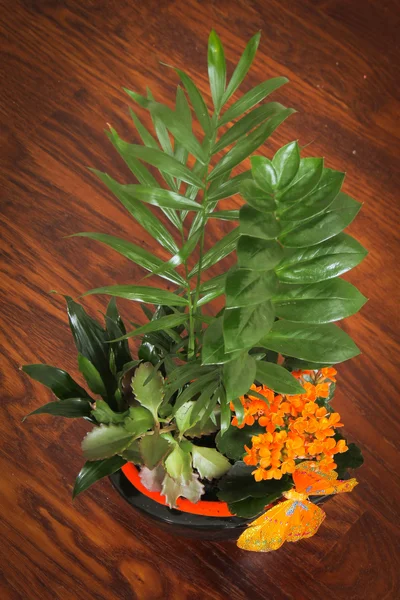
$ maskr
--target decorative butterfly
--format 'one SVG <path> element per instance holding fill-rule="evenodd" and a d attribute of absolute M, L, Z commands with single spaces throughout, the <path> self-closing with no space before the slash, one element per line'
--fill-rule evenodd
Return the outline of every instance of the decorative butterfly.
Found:
<path fill-rule="evenodd" d="M 352 491 L 358 482 L 354 478 L 344 481 L 337 481 L 338 474 L 334 471 L 327 473 L 320 470 L 318 462 L 305 461 L 297 465 L 293 473 L 294 489 L 282 493 L 287 500 L 280 502 L 250 524 L 247 529 L 242 533 L 237 542 L 238 547 L 245 550 L 260 552 L 267 552 L 278 549 L 285 541 L 294 542 L 313 536 L 326 516 L 323 510 L 308 500 L 308 496 L 319 495 L 328 495 Z"/>

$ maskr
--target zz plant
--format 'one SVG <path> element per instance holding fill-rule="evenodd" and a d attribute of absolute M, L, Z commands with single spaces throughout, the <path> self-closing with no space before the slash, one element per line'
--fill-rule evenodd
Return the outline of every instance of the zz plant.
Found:
<path fill-rule="evenodd" d="M 136 179 L 125 185 L 104 172 L 92 170 L 132 216 L 170 256 L 167 262 L 135 243 L 104 233 L 86 232 L 75 234 L 102 243 L 166 282 L 162 288 L 144 285 L 108 285 L 85 293 L 111 296 L 103 325 L 89 317 L 81 305 L 66 296 L 69 322 L 78 352 L 78 365 L 90 391 L 83 389 L 65 371 L 49 365 L 26 365 L 22 370 L 51 389 L 56 399 L 31 413 L 84 418 L 93 425 L 81 444 L 86 462 L 75 482 L 74 496 L 130 461 L 140 466 L 144 485 L 165 495 L 167 504 L 174 507 L 179 496 L 198 501 L 204 492 L 205 480 L 219 481 L 220 498 L 228 501 L 234 514 L 250 517 L 290 487 L 289 474 L 257 483 L 252 475 L 254 469 L 242 460 L 252 438 L 262 430 L 256 419 L 246 419 L 246 401 L 250 396 L 268 404 L 268 393 L 298 398 L 305 394 L 304 384 L 325 368 L 357 356 L 358 348 L 337 322 L 356 313 L 366 301 L 362 294 L 341 276 L 360 263 L 366 254 L 364 247 L 344 231 L 360 210 L 360 203 L 341 191 L 345 174 L 326 167 L 322 158 L 304 157 L 297 140 L 282 146 L 271 159 L 255 154 L 281 123 L 295 111 L 277 102 L 262 102 L 288 80 L 277 76 L 252 88 L 236 100 L 231 100 L 251 67 L 261 35 L 252 37 L 228 82 L 223 46 L 215 31 L 210 32 L 208 51 L 208 71 L 213 107 L 212 116 L 195 82 L 183 70 L 175 69 L 183 87 L 177 86 L 175 110 L 155 100 L 149 89 L 146 96 L 126 89 L 129 99 L 150 113 L 154 134 L 145 127 L 131 107 L 130 115 L 142 144 L 126 143 L 112 127 L 106 134 Z M 140 303 L 147 321 L 127 333 L 116 306 L 116 296 Z M 232 230 L 205 251 L 208 219 L 233 222 Z M 341 472 L 362 462 L 358 448 L 352 443 L 336 460 Z M 219 210 L 218 202 L 239 194 L 244 202 L 239 210 Z M 208 270 L 233 253 L 230 270 L 210 279 Z M 331 381 L 328 395 L 316 400 L 330 415 L 334 385 Z M 127 340 L 137 335 L 142 339 L 137 358 L 132 358 Z M 224 296 L 225 307 L 210 318 L 213 299 Z M 239 171 L 250 157 L 251 169 Z"/>

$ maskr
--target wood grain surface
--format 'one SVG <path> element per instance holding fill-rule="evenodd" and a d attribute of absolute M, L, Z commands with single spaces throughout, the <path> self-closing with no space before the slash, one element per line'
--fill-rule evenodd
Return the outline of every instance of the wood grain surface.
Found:
<path fill-rule="evenodd" d="M 399 521 L 400 484 L 399 471 L 399 310 L 398 306 L 399 224 L 399 4 L 394 0 L 203 0 L 1 0 L 1 164 L 2 212 L 1 318 L 0 511 L 0 599 L 147 600 L 294 600 L 335 599 L 394 600 L 400 597 L 398 552 L 400 544 Z M 339 384 L 335 404 L 346 425 L 347 435 L 362 447 L 367 462 L 357 473 L 360 484 L 352 494 L 336 497 L 326 504 L 327 518 L 316 537 L 265 555 L 239 551 L 233 542 L 213 543 L 178 538 L 162 531 L 129 508 L 105 480 L 72 502 L 71 490 L 82 461 L 79 445 L 87 424 L 44 416 L 21 423 L 23 415 L 49 400 L 49 394 L 20 373 L 20 364 L 44 361 L 64 368 L 80 379 L 62 297 L 47 294 L 50 289 L 75 296 L 101 284 L 138 282 L 144 272 L 109 250 L 88 240 L 63 238 L 76 231 L 100 231 L 124 237 L 151 249 L 154 243 L 85 167 L 94 166 L 129 182 L 129 174 L 102 132 L 109 122 L 128 140 L 137 140 L 129 116 L 123 85 L 142 93 L 149 84 L 157 98 L 172 104 L 176 77 L 158 61 L 186 67 L 210 101 L 206 75 L 207 34 L 213 25 L 224 41 L 230 71 L 252 33 L 263 31 L 258 57 L 242 91 L 272 76 L 285 75 L 292 81 L 273 97 L 298 110 L 262 150 L 269 157 L 279 145 L 297 138 L 309 154 L 325 156 L 327 166 L 347 171 L 344 190 L 365 204 L 350 231 L 371 253 L 349 277 L 370 300 L 360 314 L 343 324 L 362 349 L 364 354 L 339 367 Z M 94 315 L 105 307 L 105 297 L 92 297 L 84 303 Z M 141 318 L 132 302 L 119 303 L 125 318 Z M 222 232 L 212 222 L 205 239 L 210 247 Z M 220 208 L 239 205 L 238 196 Z"/>

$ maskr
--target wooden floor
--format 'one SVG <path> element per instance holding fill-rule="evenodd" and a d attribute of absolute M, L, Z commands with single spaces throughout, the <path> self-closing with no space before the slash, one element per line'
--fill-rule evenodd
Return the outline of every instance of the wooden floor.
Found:
<path fill-rule="evenodd" d="M 395 600 L 400 597 L 398 549 L 400 544 L 399 520 L 400 488 L 398 442 L 400 438 L 399 399 L 399 279 L 399 111 L 399 7 L 394 0 L 204 0 L 2 0 L 1 77 L 1 138 L 2 237 L 1 298 L 2 320 L 0 446 L 0 599 L 125 600 L 241 600 L 332 599 Z M 124 138 L 135 139 L 122 86 L 143 92 L 148 83 L 157 98 L 172 101 L 176 78 L 159 60 L 186 68 L 206 94 L 206 42 L 212 25 L 223 39 L 230 69 L 251 35 L 261 29 L 263 34 L 258 57 L 244 90 L 271 76 L 286 75 L 292 82 L 273 97 L 299 111 L 281 127 L 264 151 L 269 156 L 279 145 L 297 138 L 314 155 L 325 156 L 327 165 L 347 172 L 344 190 L 365 204 L 351 231 L 371 253 L 349 278 L 371 299 L 359 315 L 344 323 L 364 353 L 339 369 L 339 386 L 335 406 L 344 419 L 348 436 L 362 447 L 367 462 L 358 473 L 360 484 L 352 494 L 334 498 L 325 506 L 328 517 L 316 537 L 265 555 L 242 552 L 233 543 L 210 543 L 181 539 L 160 531 L 126 506 L 105 480 L 72 503 L 71 488 L 82 461 L 78 444 L 86 429 L 85 423 L 40 417 L 21 423 L 22 416 L 48 399 L 48 394 L 19 373 L 20 364 L 45 361 L 65 368 L 79 377 L 62 298 L 46 293 L 53 289 L 75 296 L 101 284 L 134 282 L 143 272 L 107 250 L 85 240 L 63 238 L 76 231 L 103 231 L 131 239 L 151 249 L 151 241 L 85 168 L 92 165 L 128 181 L 128 173 L 103 134 L 105 123 L 112 123 Z M 104 298 L 90 298 L 86 304 L 94 313 L 104 308 Z M 123 315 L 134 319 L 138 307 L 121 303 Z M 211 224 L 206 242 L 211 247 L 219 231 Z"/>

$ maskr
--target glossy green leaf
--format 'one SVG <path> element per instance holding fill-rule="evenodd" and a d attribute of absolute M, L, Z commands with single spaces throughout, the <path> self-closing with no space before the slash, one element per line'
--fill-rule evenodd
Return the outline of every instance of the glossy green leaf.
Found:
<path fill-rule="evenodd" d="M 293 221 L 297 221 L 306 220 L 316 216 L 324 212 L 332 203 L 338 194 L 344 179 L 344 173 L 325 168 L 318 183 L 311 192 L 300 201 L 293 205 L 282 204 L 278 210 L 278 214 L 283 222 L 288 220 Z"/>
<path fill-rule="evenodd" d="M 156 422 L 158 421 L 158 414 L 157 412 L 163 401 L 164 397 L 163 385 L 164 381 L 162 375 L 159 371 L 149 380 L 149 378 L 154 372 L 153 366 L 149 363 L 142 363 L 136 370 L 133 378 L 132 379 L 131 386 L 136 399 L 145 408 L 151 412 Z"/>
<path fill-rule="evenodd" d="M 86 357 L 79 353 L 78 354 L 78 363 L 79 369 L 85 379 L 88 386 L 93 393 L 103 396 L 107 396 L 107 392 L 104 384 L 99 372 L 93 364 Z"/>
<path fill-rule="evenodd" d="M 61 400 L 64 400 L 70 398 L 90 398 L 86 391 L 74 381 L 70 375 L 65 371 L 56 367 L 44 364 L 30 364 L 22 366 L 22 371 L 28 375 L 33 379 L 48 387 L 53 392 L 55 396 Z"/>
<path fill-rule="evenodd" d="M 174 414 L 178 411 L 183 404 L 188 401 L 193 399 L 197 394 L 202 393 L 206 386 L 218 380 L 219 374 L 217 369 L 200 376 L 196 380 L 191 382 L 179 395 L 175 403 L 174 408 Z M 214 388 L 215 390 L 216 384 Z"/>
<path fill-rule="evenodd" d="M 263 361 L 256 361 L 256 379 L 258 381 L 274 391 L 281 394 L 291 395 L 298 394 L 304 394 L 304 389 L 291 373 L 280 365 Z"/>
<path fill-rule="evenodd" d="M 238 461 L 242 460 L 245 453 L 245 445 L 249 447 L 251 446 L 251 439 L 253 436 L 265 433 L 265 429 L 255 423 L 252 427 L 245 425 L 242 429 L 235 426 L 229 425 L 225 433 L 219 432 L 216 437 L 216 445 L 218 450 L 234 461 Z M 231 419 L 231 412 L 229 409 L 229 424 Z"/>
<path fill-rule="evenodd" d="M 143 286 L 127 285 L 116 285 L 114 286 L 108 286 L 91 290 L 85 293 L 83 296 L 98 294 L 102 294 L 114 296 L 136 301 L 159 305 L 159 304 L 171 306 L 183 306 L 187 305 L 187 300 L 182 297 L 165 290 Z"/>
<path fill-rule="evenodd" d="M 175 114 L 179 115 L 187 129 L 191 132 L 192 130 L 192 119 L 191 110 L 184 92 L 182 88 L 179 85 L 177 88 L 176 97 Z M 174 155 L 176 159 L 183 164 L 186 165 L 189 153 L 188 149 L 176 138 L 174 140 Z M 176 183 L 178 188 L 179 188 L 181 181 L 178 179 Z"/>
<path fill-rule="evenodd" d="M 159 149 L 159 146 L 157 142 L 151 134 L 142 123 L 130 106 L 129 108 L 129 112 L 132 119 L 144 145 L 151 148 L 155 149 Z"/>
<path fill-rule="evenodd" d="M 196 403 L 195 401 L 188 401 L 181 405 L 179 409 L 175 412 L 175 421 L 179 431 L 181 435 L 184 435 L 193 425 L 191 417 L 192 412 L 194 407 Z"/>
<path fill-rule="evenodd" d="M 276 205 L 274 199 L 266 192 L 257 185 L 253 180 L 249 179 L 249 180 L 242 182 L 240 188 L 240 192 L 241 194 L 250 206 L 262 212 L 272 212 L 276 210 Z M 260 158 L 258 157 L 252 157 L 252 164 L 255 158 Z"/>
<path fill-rule="evenodd" d="M 278 317 L 291 321 L 318 324 L 328 323 L 340 320 L 350 316 L 358 312 L 367 300 L 351 283 L 336 278 L 331 280 L 308 285 L 281 284 L 279 291 L 272 300 Z"/>
<path fill-rule="evenodd" d="M 285 248 L 283 259 L 275 269 L 277 276 L 282 282 L 291 283 L 314 283 L 334 278 L 350 270 L 360 263 L 368 252 L 353 238 L 346 234 L 342 233 L 323 243 L 308 248 L 294 249 Z"/>
<path fill-rule="evenodd" d="M 119 314 L 117 306 L 116 300 L 113 296 L 109 302 L 107 307 L 105 319 L 106 323 L 106 331 L 108 339 L 109 340 L 115 339 L 125 334 L 126 330 L 123 322 Z M 127 341 L 114 342 L 110 344 L 110 353 L 113 352 L 115 360 L 115 365 L 118 372 L 120 373 L 125 371 L 127 365 L 134 366 L 132 363 L 132 359 Z"/>
<path fill-rule="evenodd" d="M 251 171 L 247 171 L 229 179 L 225 180 L 221 183 L 219 182 L 219 178 L 214 180 L 211 184 L 209 188 L 209 199 L 210 203 L 219 201 L 219 200 L 231 197 L 236 194 L 241 193 L 242 184 L 244 181 L 251 180 Z"/>
<path fill-rule="evenodd" d="M 273 194 L 278 184 L 278 176 L 273 164 L 272 161 L 265 157 L 261 156 L 254 156 L 251 158 L 252 172 L 255 184 L 266 194 Z M 258 209 L 258 206 L 254 207 Z"/>
<path fill-rule="evenodd" d="M 224 365 L 223 370 L 223 380 L 226 392 L 226 400 L 229 402 L 240 396 L 245 395 L 255 381 L 256 369 L 256 362 L 253 357 L 247 354 L 243 354 L 236 359 Z"/>
<path fill-rule="evenodd" d="M 289 81 L 284 77 L 276 77 L 261 83 L 246 93 L 229 108 L 220 119 L 219 126 L 226 124 L 239 117 L 245 112 L 266 98 L 270 94 Z"/>
<path fill-rule="evenodd" d="M 219 482 L 219 491 L 218 495 L 219 499 L 230 503 L 239 501 L 249 497 L 258 498 L 265 498 L 267 504 L 281 497 L 283 492 L 289 490 L 293 485 L 292 478 L 286 475 L 280 480 L 265 480 L 260 482 L 256 482 L 252 473 L 254 466 L 250 466 L 241 461 L 237 461 L 223 478 Z"/>
<path fill-rule="evenodd" d="M 142 247 L 122 239 L 106 234 L 90 232 L 82 232 L 69 237 L 84 237 L 92 239 L 104 244 L 140 266 L 153 273 L 160 267 L 164 267 L 165 263 L 153 254 Z M 179 285 L 185 285 L 185 281 L 182 276 L 175 272 L 172 267 L 166 267 L 162 273 L 158 273 L 167 280 Z"/>
<path fill-rule="evenodd" d="M 179 76 L 187 92 L 198 120 L 207 136 L 211 136 L 211 122 L 206 104 L 198 88 L 190 77 L 180 69 L 174 69 Z"/>
<path fill-rule="evenodd" d="M 209 182 L 235 167 L 262 145 L 266 140 L 285 119 L 295 112 L 294 109 L 285 109 L 269 119 L 268 121 L 255 129 L 244 138 L 240 139 L 236 144 L 217 164 L 211 172 L 208 178 Z"/>
<path fill-rule="evenodd" d="M 200 292 L 201 296 L 197 306 L 201 306 L 223 294 L 225 290 L 225 274 L 222 274 L 204 282 L 200 287 Z"/>
<path fill-rule="evenodd" d="M 245 413 L 244 411 L 244 407 L 240 399 L 241 398 L 236 397 L 231 401 L 233 405 L 234 412 L 239 425 L 242 425 L 244 420 Z"/>
<path fill-rule="evenodd" d="M 228 210 L 216 211 L 214 212 L 209 214 L 209 218 L 215 218 L 220 220 L 231 221 L 238 221 L 239 219 L 239 210 L 235 209 L 233 210 Z"/>
<path fill-rule="evenodd" d="M 92 429 L 91 431 L 87 433 L 82 442 L 82 449 L 84 457 L 88 460 L 98 460 L 108 458 L 123 451 L 129 444 L 133 438 L 132 434 L 128 432 L 121 426 L 109 424 L 111 425 L 101 425 Z"/>
<path fill-rule="evenodd" d="M 126 463 L 126 460 L 118 456 L 111 456 L 113 457 L 102 460 L 86 462 L 82 468 L 76 479 L 73 492 L 73 498 L 90 487 L 93 484 L 99 480 L 116 472 Z"/>
<path fill-rule="evenodd" d="M 260 211 L 246 204 L 241 207 L 239 215 L 240 223 L 239 230 L 241 235 L 245 235 L 266 240 L 276 239 L 280 232 L 280 225 L 274 214 L 270 212 L 266 213 Z"/>
<path fill-rule="evenodd" d="M 257 344 L 267 333 L 271 328 L 274 321 L 274 310 L 271 301 L 268 300 L 257 305 L 237 308 L 226 309 L 224 312 L 223 323 L 223 332 L 226 352 L 231 352 L 242 349 L 247 349 Z"/>
<path fill-rule="evenodd" d="M 208 71 L 211 93 L 215 110 L 218 113 L 222 105 L 226 82 L 226 65 L 223 47 L 220 39 L 214 30 L 212 30 L 209 37 L 208 44 Z"/>
<path fill-rule="evenodd" d="M 326 364 L 333 364 L 345 361 L 358 355 L 360 351 L 349 336 L 337 326 L 333 324 L 311 325 L 292 323 L 283 319 L 275 322 L 271 330 L 261 341 L 259 345 L 282 354 L 308 361 Z"/>
<path fill-rule="evenodd" d="M 140 201 L 126 194 L 123 186 L 109 176 L 96 170 L 92 170 L 100 179 L 121 202 L 128 211 L 145 230 L 166 249 L 173 254 L 178 252 L 179 248 L 172 236 L 156 216 L 151 212 L 149 208 Z"/>
<path fill-rule="evenodd" d="M 280 263 L 283 257 L 283 248 L 275 241 L 269 241 L 248 236 L 241 236 L 238 241 L 237 248 L 238 263 L 240 268 L 247 268 L 256 271 L 266 271 L 271 269 Z"/>
<path fill-rule="evenodd" d="M 284 233 L 279 238 L 280 242 L 287 247 L 304 247 L 316 245 L 335 236 L 345 229 L 353 220 L 361 208 L 361 204 L 345 194 L 340 192 L 326 211 L 314 219 L 300 222 L 294 222 L 290 225 L 286 224 Z"/>
<path fill-rule="evenodd" d="M 278 281 L 273 271 L 255 271 L 247 269 L 233 268 L 228 273 L 226 277 L 225 293 L 226 295 L 226 308 L 232 308 L 249 306 L 258 304 L 271 298 L 274 294 L 277 288 Z"/>
<path fill-rule="evenodd" d="M 338 478 L 342 479 L 348 469 L 356 469 L 360 467 L 364 463 L 364 459 L 361 451 L 359 447 L 354 443 L 350 443 L 348 446 L 348 450 L 344 453 L 339 453 L 334 455 L 334 460 L 337 466 L 335 470 L 338 474 Z"/>
<path fill-rule="evenodd" d="M 216 318 L 213 323 L 211 323 L 204 333 L 202 352 L 202 365 L 219 364 L 223 364 L 236 358 L 241 355 L 241 351 L 228 353 L 225 352 L 225 348 L 222 323 L 222 318 Z"/>
<path fill-rule="evenodd" d="M 246 76 L 250 68 L 256 53 L 260 41 L 261 33 L 259 32 L 253 36 L 248 43 L 238 63 L 228 84 L 222 100 L 222 105 L 225 104 L 238 88 Z"/>
<path fill-rule="evenodd" d="M 37 414 L 47 414 L 69 418 L 90 417 L 91 413 L 91 408 L 90 401 L 85 398 L 70 398 L 62 400 L 48 403 L 33 411 L 24 417 L 24 421 L 28 417 Z"/>
<path fill-rule="evenodd" d="M 202 271 L 206 270 L 227 256 L 235 250 L 237 241 L 239 237 L 239 231 L 237 227 L 228 234 L 217 242 L 204 254 L 202 262 Z M 188 275 L 191 277 L 197 274 L 199 267 L 198 262 Z"/>
<path fill-rule="evenodd" d="M 300 153 L 297 141 L 293 141 L 279 149 L 273 158 L 272 162 L 277 179 L 277 184 L 278 188 L 283 189 L 287 187 L 291 183 L 299 169 L 300 161 Z"/>
<path fill-rule="evenodd" d="M 146 467 L 152 470 L 165 458 L 172 448 L 166 439 L 155 432 L 153 435 L 146 435 L 140 439 L 139 446 L 141 456 Z"/>
<path fill-rule="evenodd" d="M 213 378 L 202 390 L 198 399 L 196 400 L 195 405 L 191 413 L 191 424 L 194 425 L 198 420 L 202 421 L 207 420 L 211 413 L 210 406 L 215 408 L 216 398 L 214 402 L 214 394 L 218 386 L 218 382 L 217 378 Z"/>
<path fill-rule="evenodd" d="M 228 504 L 229 509 L 232 514 L 238 517 L 247 519 L 254 518 L 264 512 L 266 507 L 271 501 L 268 496 L 264 496 L 260 498 L 249 497 L 236 502 L 232 502 Z M 281 489 L 277 493 L 277 499 L 282 495 Z"/>
<path fill-rule="evenodd" d="M 278 194 L 279 202 L 287 204 L 297 202 L 310 193 L 318 184 L 321 178 L 323 171 L 323 166 L 324 162 L 323 158 L 314 158 L 302 158 L 300 161 L 299 168 L 289 187 L 282 191 Z"/>
<path fill-rule="evenodd" d="M 121 185 L 122 192 L 127 196 L 155 206 L 183 210 L 201 210 L 201 205 L 175 192 L 157 187 L 152 187 L 130 184 L 126 185 Z"/>
<path fill-rule="evenodd" d="M 135 336 L 148 334 L 149 333 L 159 331 L 164 331 L 168 329 L 173 328 L 177 326 L 185 323 L 188 319 L 188 315 L 185 313 L 175 313 L 177 314 L 167 315 L 156 320 L 150 322 L 128 333 L 124 336 L 124 340 Z"/>
<path fill-rule="evenodd" d="M 223 134 L 212 150 L 212 154 L 216 154 L 245 135 L 268 118 L 275 115 L 281 111 L 285 110 L 285 108 L 282 104 L 273 102 L 261 106 L 251 111 L 230 127 L 227 132 Z"/>
<path fill-rule="evenodd" d="M 230 469 L 231 465 L 228 459 L 214 448 L 207 448 L 193 445 L 192 450 L 193 467 L 197 470 L 201 478 L 211 480 L 220 478 Z"/>

